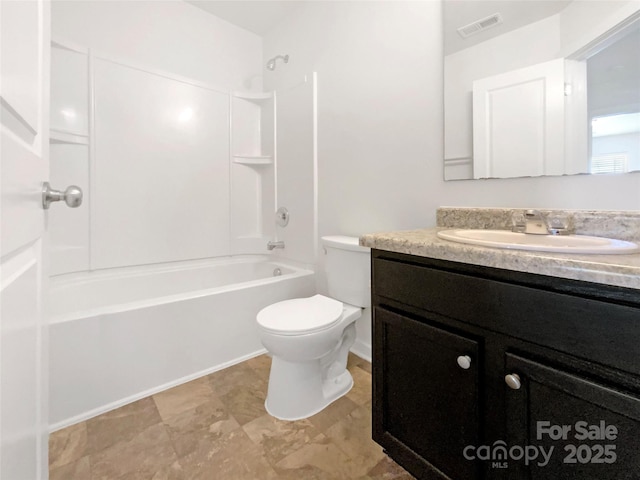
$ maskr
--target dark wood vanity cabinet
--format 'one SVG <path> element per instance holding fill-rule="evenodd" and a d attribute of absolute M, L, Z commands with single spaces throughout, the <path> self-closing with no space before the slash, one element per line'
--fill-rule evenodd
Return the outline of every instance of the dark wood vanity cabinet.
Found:
<path fill-rule="evenodd" d="M 374 250 L 372 256 L 373 332 L 373 438 L 399 463 L 419 479 L 599 480 L 640 479 L 640 291 Z"/>

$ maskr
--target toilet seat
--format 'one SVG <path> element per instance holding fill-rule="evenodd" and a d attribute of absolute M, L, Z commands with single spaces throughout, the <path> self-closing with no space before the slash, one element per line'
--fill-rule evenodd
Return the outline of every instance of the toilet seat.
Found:
<path fill-rule="evenodd" d="M 315 295 L 311 297 L 287 300 L 267 306 L 258 313 L 257 322 L 265 331 L 280 335 L 298 335 L 312 333 L 327 329 L 339 321 L 343 312 L 343 303 L 322 295 Z"/>

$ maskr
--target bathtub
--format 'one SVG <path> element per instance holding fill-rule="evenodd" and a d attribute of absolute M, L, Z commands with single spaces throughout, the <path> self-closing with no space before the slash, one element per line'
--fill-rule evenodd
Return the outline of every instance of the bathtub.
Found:
<path fill-rule="evenodd" d="M 219 259 L 140 267 L 131 267 L 53 277 L 50 286 L 50 430 L 54 431 L 163 390 L 242 361 L 264 352 L 255 323 L 255 316 L 260 309 L 276 301 L 313 295 L 316 291 L 313 271 L 271 261 L 265 256 L 242 256 Z"/>

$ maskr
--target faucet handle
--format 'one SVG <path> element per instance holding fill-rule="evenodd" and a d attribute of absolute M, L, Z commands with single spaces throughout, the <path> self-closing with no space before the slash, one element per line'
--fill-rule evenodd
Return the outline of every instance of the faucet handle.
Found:
<path fill-rule="evenodd" d="M 524 233 L 526 226 L 526 220 L 523 212 L 519 211 L 515 211 L 511 213 L 512 232 Z"/>
<path fill-rule="evenodd" d="M 571 224 L 569 216 L 565 214 L 559 212 L 557 213 L 550 213 L 547 217 L 547 225 L 549 234 L 554 235 L 567 235 L 571 233 L 570 223 Z"/>

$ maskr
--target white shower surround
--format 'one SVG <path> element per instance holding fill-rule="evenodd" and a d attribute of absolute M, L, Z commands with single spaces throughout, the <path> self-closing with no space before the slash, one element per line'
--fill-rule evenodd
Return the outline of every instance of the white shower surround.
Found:
<path fill-rule="evenodd" d="M 224 368 L 265 352 L 260 342 L 255 320 L 258 311 L 269 304 L 287 299 L 315 294 L 315 280 L 313 271 L 272 261 L 266 256 L 239 256 L 217 259 L 115 269 L 99 272 L 73 274 L 55 278 L 51 285 L 50 370 L 50 429 L 54 431 L 171 387 Z M 275 268 L 281 269 L 281 276 L 272 276 Z"/>

